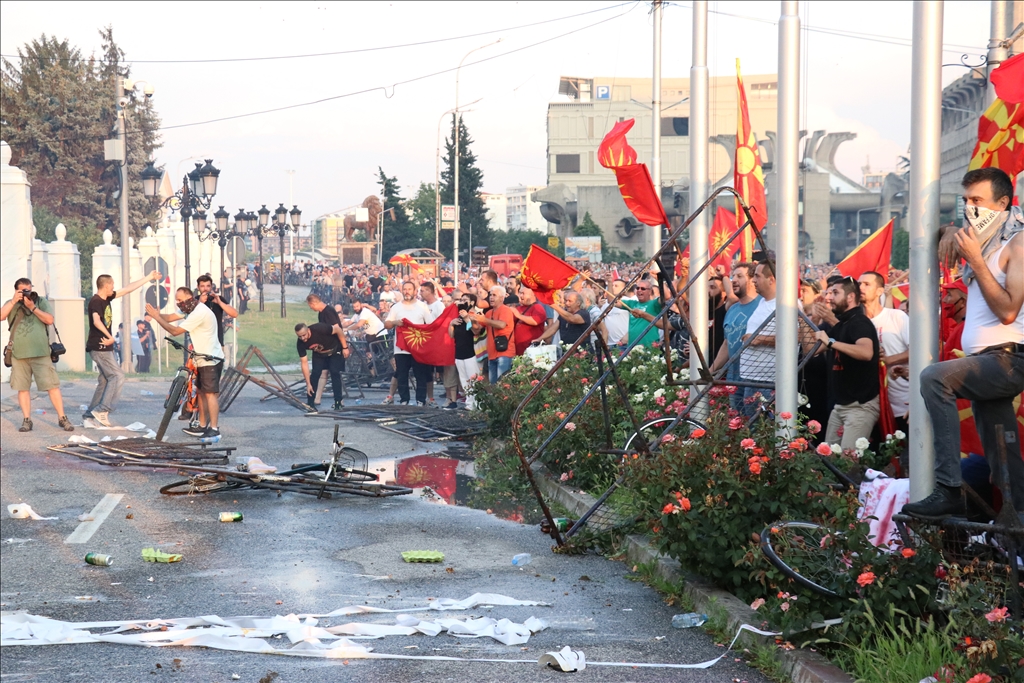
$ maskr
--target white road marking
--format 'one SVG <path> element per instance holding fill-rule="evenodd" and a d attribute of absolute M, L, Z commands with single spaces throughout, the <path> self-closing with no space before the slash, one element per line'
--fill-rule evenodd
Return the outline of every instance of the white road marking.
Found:
<path fill-rule="evenodd" d="M 85 543 L 91 538 L 108 516 L 118 505 L 124 494 L 106 494 L 88 515 L 92 517 L 92 520 L 81 523 L 71 535 L 65 540 L 65 544 L 78 544 Z"/>

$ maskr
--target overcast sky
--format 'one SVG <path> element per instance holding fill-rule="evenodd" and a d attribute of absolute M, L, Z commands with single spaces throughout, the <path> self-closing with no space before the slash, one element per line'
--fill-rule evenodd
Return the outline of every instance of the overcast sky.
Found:
<path fill-rule="evenodd" d="M 99 28 L 110 23 L 135 77 L 156 87 L 154 100 L 165 127 L 158 162 L 178 177 L 192 165 L 182 159 L 208 155 L 222 171 L 219 198 L 231 212 L 289 201 L 289 170 L 294 170 L 294 200 L 303 210 L 305 220 L 358 203 L 374 192 L 377 166 L 398 179 L 409 197 L 421 181 L 434 182 L 437 120 L 455 104 L 455 68 L 467 52 L 501 38 L 502 42 L 473 53 L 461 70 L 460 102 L 482 99 L 465 117 L 484 176 L 484 190 L 497 193 L 515 184 L 545 185 L 546 108 L 557 96 L 559 75 L 650 77 L 652 62 L 650 4 L 605 2 L 347 3 L 6 2 L 0 8 L 0 52 L 7 56 L 42 33 L 68 39 L 87 54 L 100 49 Z M 800 3 L 805 33 L 801 128 L 856 132 L 859 138 L 842 146 L 836 160 L 842 171 L 857 180 L 869 155 L 872 167 L 890 171 L 909 144 L 912 10 L 911 2 L 811 2 Z M 776 73 L 778 2 L 711 2 L 709 25 L 710 76 L 734 74 L 734 58 L 741 57 L 744 73 Z M 989 3 L 945 2 L 944 64 L 959 63 L 960 54 L 983 55 L 988 41 Z M 690 64 L 691 9 L 686 3 L 671 3 L 665 7 L 663 77 L 688 77 Z M 200 125 L 191 124 L 316 101 L 320 103 Z M 966 73 L 962 67 L 943 68 L 944 85 Z M 441 41 L 423 45 L 374 49 L 425 41 Z M 190 64 L 187 60 L 230 60 Z M 350 54 L 304 56 L 343 51 Z"/>

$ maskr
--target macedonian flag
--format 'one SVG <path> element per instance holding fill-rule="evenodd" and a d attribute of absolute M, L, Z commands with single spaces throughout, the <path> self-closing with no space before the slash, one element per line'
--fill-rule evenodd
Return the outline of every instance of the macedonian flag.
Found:
<path fill-rule="evenodd" d="M 1002 64 L 992 72 L 991 79 L 996 91 L 997 98 L 979 120 L 978 131 L 978 140 L 969 165 L 969 170 L 987 167 L 996 167 L 1006 172 L 1014 183 L 1017 175 L 1024 170 L 1024 85 L 1024 55 L 1017 55 Z"/>
<path fill-rule="evenodd" d="M 709 239 L 709 258 L 713 257 L 718 250 L 726 244 L 735 231 L 736 221 L 736 214 L 723 207 L 718 206 Z M 733 258 L 741 246 L 741 240 L 737 239 L 732 241 L 718 257 L 712 262 L 711 267 L 723 266 L 726 274 L 730 273 L 730 268 Z"/>
<path fill-rule="evenodd" d="M 599 145 L 598 156 L 599 163 L 615 172 L 620 192 L 627 207 L 639 221 L 649 226 L 667 225 L 668 221 L 660 198 L 646 165 L 636 163 L 637 155 L 636 150 L 629 145 L 625 136 L 635 123 L 634 118 L 617 122 Z"/>
<path fill-rule="evenodd" d="M 440 366 L 449 366 L 455 364 L 455 342 L 448 333 L 448 323 L 458 316 L 459 311 L 455 304 L 449 304 L 433 322 L 424 325 L 412 323 L 403 319 L 404 324 L 397 328 L 396 336 L 398 348 L 409 352 L 417 362 L 427 365 Z"/>
<path fill-rule="evenodd" d="M 750 209 L 756 230 L 762 230 L 767 222 L 767 212 L 763 173 L 757 139 L 751 128 L 745 90 L 740 70 L 740 61 L 737 57 L 736 63 L 737 73 L 737 142 L 734 163 L 734 187 L 742 200 Z M 741 261 L 751 261 L 754 249 L 754 231 L 748 228 L 744 230 L 741 240 Z M 741 228 L 747 220 L 737 201 L 736 214 L 736 228 Z"/>
<path fill-rule="evenodd" d="M 526 258 L 523 262 L 519 277 L 521 284 L 534 291 L 537 300 L 550 306 L 554 303 L 553 292 L 565 288 L 573 277 L 580 273 L 577 269 L 548 251 L 534 244 L 530 248 Z"/>

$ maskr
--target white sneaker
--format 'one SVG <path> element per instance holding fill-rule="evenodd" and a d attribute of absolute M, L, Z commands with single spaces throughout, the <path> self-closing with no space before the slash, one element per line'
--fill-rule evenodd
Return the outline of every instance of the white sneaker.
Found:
<path fill-rule="evenodd" d="M 109 412 L 105 411 L 95 411 L 94 409 L 92 419 L 96 422 L 105 427 L 113 427 L 113 426 L 109 419 Z"/>

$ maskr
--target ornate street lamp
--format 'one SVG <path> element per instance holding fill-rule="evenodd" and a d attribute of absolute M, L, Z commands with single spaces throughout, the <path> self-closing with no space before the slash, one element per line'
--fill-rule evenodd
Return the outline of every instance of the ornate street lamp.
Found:
<path fill-rule="evenodd" d="M 261 232 L 267 236 L 275 234 L 279 237 L 280 259 L 281 317 L 286 318 L 285 283 L 284 260 L 284 238 L 289 231 L 297 231 L 301 220 L 301 212 L 296 205 L 290 212 L 282 203 L 274 212 L 274 224 L 260 228 Z M 260 223 L 269 216 L 269 212 L 264 205 L 260 212 Z"/>

